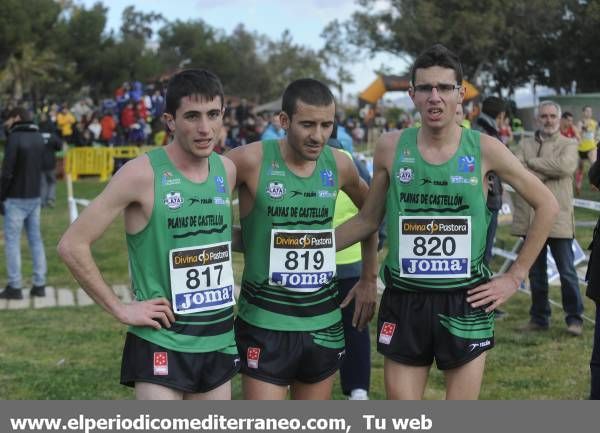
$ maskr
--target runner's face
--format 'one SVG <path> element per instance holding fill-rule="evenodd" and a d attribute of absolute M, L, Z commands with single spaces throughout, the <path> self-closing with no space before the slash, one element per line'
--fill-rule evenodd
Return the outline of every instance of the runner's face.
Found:
<path fill-rule="evenodd" d="M 456 75 L 453 69 L 437 66 L 433 66 L 426 68 L 418 68 L 415 72 L 415 81 L 409 92 L 409 94 L 422 118 L 422 124 L 434 129 L 438 129 L 451 124 L 455 119 L 455 112 L 457 104 L 461 104 L 464 96 L 464 88 L 461 86 L 450 90 L 450 86 L 458 86 L 456 79 Z M 433 86 L 431 90 L 422 90 L 424 85 L 426 87 Z M 441 90 L 438 86 L 445 88 Z"/>
<path fill-rule="evenodd" d="M 210 101 L 200 95 L 193 95 L 182 98 L 180 106 L 177 110 L 174 118 L 170 114 L 166 113 L 165 118 L 170 129 L 174 136 L 175 140 L 187 154 L 195 158 L 207 158 L 213 150 L 217 140 L 218 140 L 223 123 L 223 111 L 221 101 L 218 97 Z"/>
<path fill-rule="evenodd" d="M 556 107 L 552 105 L 546 105 L 541 107 L 538 115 L 539 119 L 538 120 L 544 134 L 551 135 L 557 132 L 559 128 L 560 124 L 560 120 L 558 115 L 558 111 Z"/>
<path fill-rule="evenodd" d="M 306 104 L 301 101 L 297 101 L 296 110 L 293 114 L 291 121 L 286 113 L 282 113 L 280 118 L 282 126 L 287 131 L 287 143 L 295 155 L 300 159 L 311 161 L 316 161 L 319 157 L 323 149 L 331 135 L 333 130 L 335 111 L 335 106 L 333 103 L 326 106 L 315 106 Z"/>

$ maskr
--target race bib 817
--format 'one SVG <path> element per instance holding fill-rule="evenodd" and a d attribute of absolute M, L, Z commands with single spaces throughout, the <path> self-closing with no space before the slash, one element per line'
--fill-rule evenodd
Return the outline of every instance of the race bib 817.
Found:
<path fill-rule="evenodd" d="M 176 314 L 186 314 L 223 308 L 235 304 L 234 291 L 234 280 L 232 267 L 230 242 L 223 242 L 204 246 L 173 249 L 169 253 L 171 290 L 173 309 Z"/>

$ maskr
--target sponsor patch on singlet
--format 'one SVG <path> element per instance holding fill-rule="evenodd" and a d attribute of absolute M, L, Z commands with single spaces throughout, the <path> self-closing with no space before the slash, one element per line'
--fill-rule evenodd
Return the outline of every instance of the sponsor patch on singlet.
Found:
<path fill-rule="evenodd" d="M 186 314 L 224 308 L 235 304 L 234 291 L 234 279 L 232 265 L 230 241 L 203 246 L 174 249 L 169 251 L 170 275 L 172 300 L 174 312 L 178 314 Z"/>
<path fill-rule="evenodd" d="M 472 233 L 470 216 L 399 216 L 399 255 L 400 273 L 401 277 L 420 278 L 470 278 L 471 246 L 471 237 Z"/>
<path fill-rule="evenodd" d="M 311 292 L 318 290 L 333 279 L 336 270 L 335 257 L 335 240 L 333 230 L 286 230 L 272 229 L 271 234 L 271 242 L 269 262 L 269 284 L 282 286 L 292 291 Z"/>

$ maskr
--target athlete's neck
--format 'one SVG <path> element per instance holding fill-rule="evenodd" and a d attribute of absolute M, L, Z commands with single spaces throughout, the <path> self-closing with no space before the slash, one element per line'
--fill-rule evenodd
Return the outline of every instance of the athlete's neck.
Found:
<path fill-rule="evenodd" d="M 278 144 L 281 156 L 288 169 L 298 176 L 305 177 L 312 175 L 316 166 L 316 161 L 306 159 L 296 150 L 290 145 L 286 137 L 278 141 Z"/>
<path fill-rule="evenodd" d="M 187 152 L 174 140 L 165 147 L 165 150 L 169 158 L 178 171 L 182 173 L 186 178 L 193 182 L 203 182 L 208 177 L 209 171 L 208 157 L 198 157 Z"/>
<path fill-rule="evenodd" d="M 438 129 L 433 129 L 425 127 L 420 128 L 417 138 L 417 145 L 422 157 L 430 163 L 438 164 L 446 162 L 456 151 L 460 143 L 462 129 L 453 123 L 448 128 Z"/>

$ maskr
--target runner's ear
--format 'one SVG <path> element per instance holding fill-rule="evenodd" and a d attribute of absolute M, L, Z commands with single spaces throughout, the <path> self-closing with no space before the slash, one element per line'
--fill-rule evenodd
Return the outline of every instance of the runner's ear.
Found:
<path fill-rule="evenodd" d="M 175 126 L 173 116 L 167 113 L 163 113 L 162 117 L 163 121 L 167 126 L 167 128 L 171 133 L 174 132 Z"/>
<path fill-rule="evenodd" d="M 291 121 L 288 115 L 283 111 L 281 111 L 279 115 L 279 119 L 280 121 L 281 127 L 285 130 L 289 129 Z"/>

